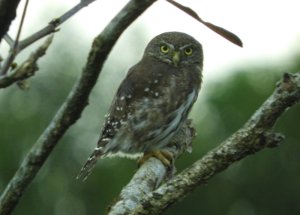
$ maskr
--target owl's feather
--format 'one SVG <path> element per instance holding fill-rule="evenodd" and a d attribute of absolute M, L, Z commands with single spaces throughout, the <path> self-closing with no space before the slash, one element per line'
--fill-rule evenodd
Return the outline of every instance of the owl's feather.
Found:
<path fill-rule="evenodd" d="M 97 150 L 95 149 L 93 153 L 90 156 L 82 168 L 80 172 L 77 177 L 77 179 L 80 179 L 80 177 L 83 181 L 87 179 L 87 178 L 90 174 L 93 168 L 94 168 L 99 157 L 101 157 L 103 154 L 101 149 Z"/>

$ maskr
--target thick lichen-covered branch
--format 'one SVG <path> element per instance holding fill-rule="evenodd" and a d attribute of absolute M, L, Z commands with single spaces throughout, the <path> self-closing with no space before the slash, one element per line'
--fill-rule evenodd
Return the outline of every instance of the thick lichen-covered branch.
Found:
<path fill-rule="evenodd" d="M 33 179 L 57 143 L 64 134 L 68 128 L 78 120 L 83 110 L 88 103 L 88 97 L 96 82 L 104 62 L 110 51 L 117 40 L 124 30 L 156 0 L 146 0 L 142 1 L 138 0 L 131 0 L 113 19 L 103 31 L 101 34 L 96 37 L 92 45 L 87 61 L 86 65 L 83 69 L 81 76 L 60 108 L 49 125 L 41 135 L 24 159 L 21 165 L 3 192 L 0 198 L 0 215 L 5 215 L 10 214 L 15 207 L 22 196 L 25 190 Z"/>
<path fill-rule="evenodd" d="M 133 215 L 160 214 L 170 206 L 176 202 L 183 198 L 196 188 L 204 184 L 217 173 L 222 171 L 235 162 L 240 160 L 247 156 L 255 153 L 265 148 L 277 147 L 284 138 L 282 134 L 272 132 L 272 128 L 279 117 L 289 108 L 299 102 L 300 98 L 300 73 L 290 74 L 286 73 L 278 84 L 274 92 L 253 115 L 244 126 L 217 147 L 206 154 L 203 158 L 199 160 L 179 174 L 160 186 L 159 182 L 163 181 L 161 175 L 166 175 L 166 170 L 161 166 L 161 174 L 149 174 L 154 178 L 146 178 L 149 176 L 142 171 L 138 171 L 132 180 L 136 178 L 145 177 L 148 181 L 158 182 L 151 185 L 153 191 L 149 193 L 149 184 L 142 184 L 136 188 L 134 186 L 130 186 L 131 182 L 125 189 L 131 189 L 125 192 L 130 194 L 126 198 L 131 198 L 131 193 L 138 197 L 139 204 L 134 198 L 134 205 L 131 200 L 127 205 L 119 202 L 113 207 L 119 206 L 118 213 L 111 214 L 131 214 Z M 156 161 L 147 164 L 147 168 L 151 169 L 158 165 Z M 121 199 L 123 198 L 124 193 L 122 190 Z M 146 190 L 148 192 L 140 192 Z"/>

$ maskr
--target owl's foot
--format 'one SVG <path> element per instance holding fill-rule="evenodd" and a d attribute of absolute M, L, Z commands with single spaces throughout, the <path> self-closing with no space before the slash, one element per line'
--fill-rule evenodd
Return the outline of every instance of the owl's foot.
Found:
<path fill-rule="evenodd" d="M 154 157 L 161 161 L 164 165 L 170 168 L 173 166 L 174 158 L 173 159 L 173 154 L 171 152 L 163 150 L 156 150 L 149 152 L 145 154 L 144 155 L 144 156 L 139 159 L 138 162 L 139 166 L 140 166 L 149 159 L 149 158 Z"/>

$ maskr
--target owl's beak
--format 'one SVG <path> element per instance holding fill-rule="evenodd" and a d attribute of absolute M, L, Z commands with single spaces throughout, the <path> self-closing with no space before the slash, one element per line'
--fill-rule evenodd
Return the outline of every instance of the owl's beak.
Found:
<path fill-rule="evenodd" d="M 175 66 L 177 67 L 180 61 L 180 52 L 176 51 L 174 51 L 172 58 L 172 60 Z"/>

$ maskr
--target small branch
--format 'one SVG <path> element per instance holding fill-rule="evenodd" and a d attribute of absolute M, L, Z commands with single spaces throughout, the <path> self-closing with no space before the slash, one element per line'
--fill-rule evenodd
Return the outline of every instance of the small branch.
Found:
<path fill-rule="evenodd" d="M 36 51 L 32 53 L 26 61 L 25 61 L 14 71 L 4 75 L 5 76 L 0 76 L 0 88 L 4 88 L 14 83 L 28 78 L 34 75 L 37 70 L 38 70 L 37 62 L 44 54 L 45 56 L 46 51 L 50 45 L 53 39 L 54 34 L 53 36 L 52 34 L 40 47 L 38 47 Z"/>
<path fill-rule="evenodd" d="M 64 14 L 59 18 L 60 24 L 61 24 L 70 18 L 83 8 L 87 6 L 93 2 L 97 0 L 80 0 L 82 1 L 67 12 Z"/>
<path fill-rule="evenodd" d="M 26 0 L 23 11 L 20 23 L 17 34 L 15 41 L 14 40 L 13 50 L 16 50 L 19 42 L 19 40 L 23 26 L 27 10 L 28 6 L 29 0 Z"/>
<path fill-rule="evenodd" d="M 129 214 L 133 215 L 160 214 L 171 205 L 179 201 L 193 191 L 195 188 L 204 184 L 216 174 L 224 170 L 233 163 L 247 156 L 255 153 L 265 148 L 270 148 L 278 146 L 284 138 L 283 135 L 273 132 L 272 129 L 278 118 L 290 107 L 296 104 L 300 99 L 300 73 L 290 74 L 285 73 L 281 81 L 273 93 L 248 121 L 244 126 L 217 147 L 206 154 L 204 157 L 164 184 L 160 186 L 160 183 L 165 174 L 165 169 L 160 170 L 161 174 L 152 174 L 154 167 L 158 166 L 157 162 L 154 158 L 144 165 L 146 166 L 141 168 L 134 176 L 130 183 L 121 191 L 120 199 L 112 209 L 110 215 L 119 214 L 117 215 Z M 148 183 L 140 183 L 137 179 L 144 177 Z M 147 176 L 147 171 L 143 168 L 150 168 L 151 174 Z M 125 195 L 127 195 L 127 203 L 123 200 Z M 131 185 L 135 182 L 136 188 Z M 118 208 L 117 212 L 114 208 Z M 150 192 L 151 188 L 154 191 Z M 162 169 L 164 167 L 160 164 Z M 143 192 L 145 190 L 148 192 Z"/>
<path fill-rule="evenodd" d="M 74 86 L 69 95 L 45 130 L 31 149 L 24 159 L 19 168 L 3 192 L 0 198 L 0 215 L 7 215 L 11 213 L 21 198 L 25 190 L 34 178 L 45 161 L 50 154 L 57 143 L 71 125 L 72 125 L 79 119 L 82 112 L 88 103 L 88 98 L 97 80 L 104 62 L 115 43 L 125 29 L 149 7 L 156 1 L 154 0 L 146 0 L 142 1 L 138 0 L 131 0 L 113 19 L 107 26 L 100 35 L 95 38 L 88 57 L 86 65 L 83 69 L 81 76 Z"/>
<path fill-rule="evenodd" d="M 146 161 L 138 170 L 131 180 L 128 185 L 123 188 L 117 202 L 110 209 L 109 215 L 128 214 L 136 208 L 141 201 L 147 194 L 151 192 L 160 185 L 163 180 L 173 175 L 173 173 L 168 170 L 165 165 L 162 164 L 161 161 L 155 158 L 151 158 Z M 195 135 L 195 129 L 191 125 L 191 120 L 187 120 L 183 127 L 180 131 L 172 140 L 170 146 L 166 149 L 173 154 L 175 158 L 179 157 L 182 153 L 186 151 L 190 151 L 192 141 Z"/>

